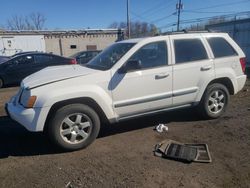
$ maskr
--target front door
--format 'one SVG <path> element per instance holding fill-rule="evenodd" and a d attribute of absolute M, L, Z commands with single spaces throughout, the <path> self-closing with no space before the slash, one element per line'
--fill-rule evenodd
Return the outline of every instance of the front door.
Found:
<path fill-rule="evenodd" d="M 140 68 L 124 73 L 118 73 L 117 71 L 112 73 L 112 83 L 111 89 L 113 97 L 113 108 L 117 115 L 121 118 L 128 116 L 132 116 L 154 110 L 160 110 L 172 106 L 172 66 L 170 63 L 168 42 L 165 40 L 162 41 L 154 42 L 147 44 L 143 46 L 138 50 L 129 58 L 127 62 L 131 61 L 131 62 L 135 61 L 140 62 L 141 65 Z"/>

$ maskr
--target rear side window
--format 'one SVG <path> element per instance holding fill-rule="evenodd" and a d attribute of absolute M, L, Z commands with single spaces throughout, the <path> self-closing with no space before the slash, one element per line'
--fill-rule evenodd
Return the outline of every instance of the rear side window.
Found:
<path fill-rule="evenodd" d="M 29 64 L 34 63 L 34 59 L 32 55 L 26 55 L 22 56 L 15 58 L 14 63 L 20 65 L 25 64 Z"/>
<path fill-rule="evenodd" d="M 207 53 L 200 39 L 178 39 L 174 41 L 175 56 L 176 64 L 190 62 L 200 60 L 208 59 Z"/>
<path fill-rule="evenodd" d="M 51 62 L 53 58 L 51 57 L 53 56 L 43 55 L 37 55 L 35 56 L 36 60 L 36 63 L 42 63 L 42 64 Z"/>
<path fill-rule="evenodd" d="M 238 55 L 236 51 L 234 49 L 224 38 L 218 37 L 211 37 L 213 38 L 208 38 L 208 41 L 213 52 L 215 58 L 225 57 L 230 56 L 236 56 Z"/>

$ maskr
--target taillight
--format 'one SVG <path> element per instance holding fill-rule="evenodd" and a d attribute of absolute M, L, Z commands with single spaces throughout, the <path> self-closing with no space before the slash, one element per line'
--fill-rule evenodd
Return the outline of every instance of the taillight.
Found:
<path fill-rule="evenodd" d="M 70 62 L 70 64 L 77 64 L 77 63 L 76 59 L 71 59 Z"/>
<path fill-rule="evenodd" d="M 240 62 L 243 73 L 245 73 L 246 67 L 246 58 L 244 57 L 242 58 L 240 58 Z"/>

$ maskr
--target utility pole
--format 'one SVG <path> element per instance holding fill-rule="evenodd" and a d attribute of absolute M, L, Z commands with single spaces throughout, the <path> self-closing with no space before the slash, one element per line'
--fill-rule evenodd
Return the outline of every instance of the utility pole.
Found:
<path fill-rule="evenodd" d="M 127 37 L 130 38 L 130 23 L 129 10 L 129 0 L 127 0 Z"/>
<path fill-rule="evenodd" d="M 182 0 L 178 0 L 180 1 L 176 4 L 177 14 L 178 14 L 177 27 L 177 31 L 179 31 L 180 21 L 180 14 L 182 7 L 183 9 L 183 5 L 181 1 Z"/>

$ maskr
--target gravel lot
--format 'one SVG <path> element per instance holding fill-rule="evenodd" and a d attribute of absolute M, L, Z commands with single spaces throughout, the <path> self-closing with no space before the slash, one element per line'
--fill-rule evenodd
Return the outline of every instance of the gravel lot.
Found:
<path fill-rule="evenodd" d="M 107 125 L 101 132 L 99 137 L 91 146 L 86 149 L 69 153 L 61 153 L 54 149 L 43 134 L 39 133 L 30 133 L 7 117 L 4 111 L 4 103 L 16 92 L 18 88 L 8 88 L 0 90 L 0 187 L 113 187 L 224 187 L 250 187 L 250 109 L 250 80 L 248 80 L 244 90 L 232 97 L 230 103 L 228 111 L 219 119 L 206 121 L 200 120 L 192 110 L 183 110 L 165 113 L 160 115 L 142 118 L 113 125 Z M 155 144 L 165 139 L 171 139 L 185 143 L 207 143 L 209 147 L 213 161 L 209 164 L 195 163 L 187 164 L 170 160 L 155 157 L 152 152 Z M 153 131 L 154 125 L 160 123 L 166 123 L 170 129 L 168 133 L 160 134 Z"/>

